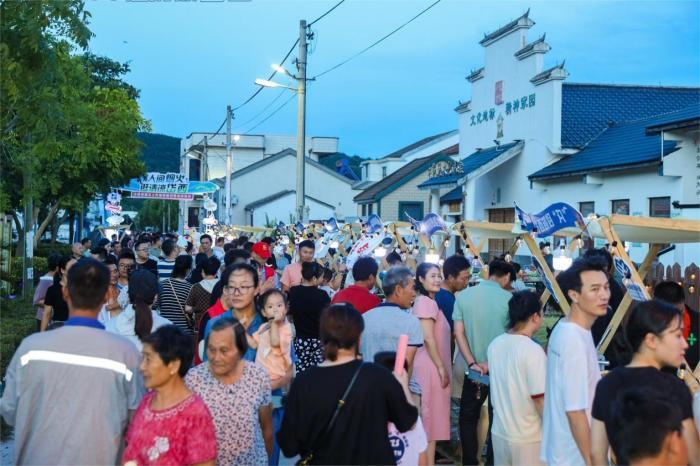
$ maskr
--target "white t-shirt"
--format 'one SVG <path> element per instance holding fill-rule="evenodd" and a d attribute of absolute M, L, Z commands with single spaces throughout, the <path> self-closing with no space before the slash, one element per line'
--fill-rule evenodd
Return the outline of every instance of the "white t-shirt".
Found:
<path fill-rule="evenodd" d="M 585 465 L 570 429 L 566 412 L 585 409 L 590 424 L 592 404 L 596 385 L 600 378 L 597 355 L 593 342 L 591 332 L 567 320 L 561 320 L 556 326 L 551 335 L 548 347 L 542 444 L 540 458 L 548 465 Z"/>
<path fill-rule="evenodd" d="M 139 352 L 142 350 L 143 346 L 139 338 L 135 333 L 134 327 L 135 325 L 135 310 L 130 303 L 124 311 L 114 318 L 110 319 L 104 324 L 107 331 L 123 336 L 131 341 L 135 345 Z M 173 323 L 167 319 L 162 317 L 156 311 L 151 311 L 153 322 L 151 332 L 152 332 L 165 325 L 170 325 Z"/>
<path fill-rule="evenodd" d="M 545 393 L 546 356 L 541 346 L 527 336 L 504 333 L 495 338 L 488 347 L 487 355 L 489 367 L 490 395 L 494 411 L 492 433 L 512 443 L 532 443 L 541 441 L 541 420 L 531 396 L 540 396 Z"/>
<path fill-rule="evenodd" d="M 413 429 L 402 433 L 398 431 L 393 423 L 388 423 L 388 430 L 389 442 L 394 454 L 396 465 L 412 466 L 419 464 L 419 455 L 426 450 L 428 446 L 427 437 L 420 416 L 418 416 L 416 423 Z"/>

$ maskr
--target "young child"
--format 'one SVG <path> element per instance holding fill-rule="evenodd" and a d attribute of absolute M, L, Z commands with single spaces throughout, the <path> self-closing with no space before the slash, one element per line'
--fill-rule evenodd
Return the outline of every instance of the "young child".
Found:
<path fill-rule="evenodd" d="M 253 335 L 248 337 L 249 346 L 257 349 L 256 362 L 265 368 L 269 374 L 273 391 L 281 387 L 283 378 L 292 365 L 291 354 L 292 331 L 291 326 L 286 318 L 288 305 L 286 295 L 278 289 L 270 289 L 260 297 L 262 314 L 269 321 L 262 325 Z"/>
<path fill-rule="evenodd" d="M 390 444 L 392 448 L 397 466 L 408 465 L 413 465 L 424 466 L 428 464 L 427 449 L 428 447 L 427 436 L 419 415 L 413 429 L 402 433 L 398 431 L 393 423 L 388 423 L 388 435 Z M 396 356 L 396 352 L 377 352 L 374 357 L 374 362 L 385 367 L 389 370 L 393 371 Z M 407 363 L 403 368 L 407 370 Z"/>
<path fill-rule="evenodd" d="M 332 300 L 335 291 L 331 285 L 331 282 L 333 278 L 333 270 L 327 267 L 323 267 L 323 276 L 319 288 L 327 293 Z"/>

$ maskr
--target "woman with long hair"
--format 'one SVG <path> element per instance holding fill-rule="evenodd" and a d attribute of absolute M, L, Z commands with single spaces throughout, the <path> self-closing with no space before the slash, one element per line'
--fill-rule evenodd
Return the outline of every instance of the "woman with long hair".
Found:
<path fill-rule="evenodd" d="M 132 341 L 140 352 L 142 349 L 142 341 L 155 330 L 162 326 L 172 324 L 169 320 L 162 317 L 151 308 L 156 299 L 158 291 L 158 279 L 156 275 L 145 269 L 133 271 L 129 278 L 128 292 L 130 303 L 116 318 L 111 319 L 105 324 L 106 330 L 123 336 Z"/>
<path fill-rule="evenodd" d="M 698 432 L 693 420 L 692 397 L 689 390 L 682 380 L 662 368 L 678 368 L 684 361 L 684 355 L 688 345 L 683 336 L 683 320 L 680 310 L 665 302 L 658 300 L 651 300 L 643 302 L 636 302 L 630 310 L 624 330 L 627 341 L 633 353 L 632 360 L 628 365 L 615 368 L 598 382 L 592 408 L 591 441 L 591 454 L 594 465 L 608 464 L 609 443 L 607 430 L 610 423 L 611 407 L 621 392 L 632 387 L 648 388 L 677 406 L 682 414 L 683 423 L 683 436 L 687 445 L 690 460 L 693 465 L 700 464 L 700 452 L 698 448 Z M 626 458 L 617 458 L 616 464 L 627 464 Z"/>
<path fill-rule="evenodd" d="M 442 281 L 441 271 L 437 264 L 424 262 L 417 267 L 415 283 L 419 294 L 413 305 L 412 314 L 420 320 L 423 333 L 424 345 L 417 350 L 414 362 L 414 375 L 421 388 L 421 415 L 429 443 L 427 457 L 428 464 L 434 464 L 436 445 L 437 441 L 450 440 L 450 404 L 451 346 L 451 335 L 449 323 L 434 298 L 441 287 Z"/>
<path fill-rule="evenodd" d="M 53 283 L 47 290 L 44 300 L 44 310 L 40 327 L 41 332 L 61 325 L 69 318 L 69 311 L 68 306 L 63 296 L 63 290 L 67 285 L 67 274 L 69 269 L 77 262 L 76 259 L 70 256 L 63 256 L 59 262 L 58 268 L 58 272 L 54 274 Z"/>
<path fill-rule="evenodd" d="M 287 457 L 299 455 L 310 464 L 395 464 L 395 458 L 387 433 L 388 422 L 392 422 L 400 432 L 406 432 L 413 427 L 417 419 L 417 409 L 411 404 L 407 372 L 403 371 L 401 375 L 393 374 L 385 368 L 373 363 L 364 363 L 359 355 L 359 344 L 364 325 L 363 317 L 350 303 L 334 304 L 322 312 L 320 323 L 320 340 L 323 346 L 325 359 L 321 364 L 311 367 L 296 378 L 291 387 L 285 406 L 285 413 L 277 439 L 281 449 Z"/>
<path fill-rule="evenodd" d="M 187 333 L 191 335 L 194 333 L 194 317 L 193 313 L 187 311 L 186 304 L 193 285 L 186 280 L 192 265 L 192 257 L 187 255 L 181 255 L 176 257 L 171 276 L 160 282 L 159 308 L 161 316 L 167 319 Z"/>
<path fill-rule="evenodd" d="M 298 359 L 296 367 L 298 373 L 302 372 L 309 368 L 323 361 L 323 347 L 319 339 L 319 324 L 321 313 L 330 303 L 330 298 L 327 293 L 319 288 L 323 275 L 323 269 L 321 265 L 315 262 L 304 262 L 301 267 L 302 281 L 300 285 L 292 286 L 289 290 L 289 314 L 293 320 L 296 331 L 296 337 L 294 343 L 294 348 Z"/>

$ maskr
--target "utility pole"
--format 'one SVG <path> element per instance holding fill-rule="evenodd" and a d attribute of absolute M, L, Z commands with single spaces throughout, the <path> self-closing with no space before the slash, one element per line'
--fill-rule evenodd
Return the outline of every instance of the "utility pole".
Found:
<path fill-rule="evenodd" d="M 305 141 L 306 97 L 306 71 L 307 61 L 306 20 L 300 20 L 299 41 L 299 56 L 297 60 L 297 67 L 299 74 L 297 81 L 298 85 L 297 91 L 298 101 L 298 119 L 296 160 L 297 165 L 296 182 L 296 197 L 297 219 L 305 224 L 307 220 L 305 209 Z"/>
<path fill-rule="evenodd" d="M 231 182 L 232 160 L 232 148 L 231 119 L 232 113 L 230 104 L 227 108 L 226 124 L 227 128 L 226 141 L 226 179 L 225 184 L 226 196 L 224 217 L 226 225 L 231 225 L 231 205 L 232 199 Z"/>

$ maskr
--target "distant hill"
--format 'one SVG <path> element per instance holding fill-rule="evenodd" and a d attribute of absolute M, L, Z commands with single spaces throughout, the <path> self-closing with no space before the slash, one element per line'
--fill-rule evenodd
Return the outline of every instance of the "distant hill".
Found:
<path fill-rule="evenodd" d="M 179 172 L 180 168 L 180 139 L 175 137 L 159 134 L 147 133 L 139 132 L 138 137 L 144 144 L 141 157 L 146 166 L 147 171 L 152 172 Z"/>
<path fill-rule="evenodd" d="M 337 172 L 336 162 L 343 159 L 347 158 L 349 161 L 349 166 L 357 176 L 359 180 L 361 177 L 361 168 L 360 164 L 364 161 L 369 159 L 354 155 L 351 156 L 344 153 L 339 152 L 336 153 L 319 157 L 319 163 L 320 163 L 330 169 Z"/>

